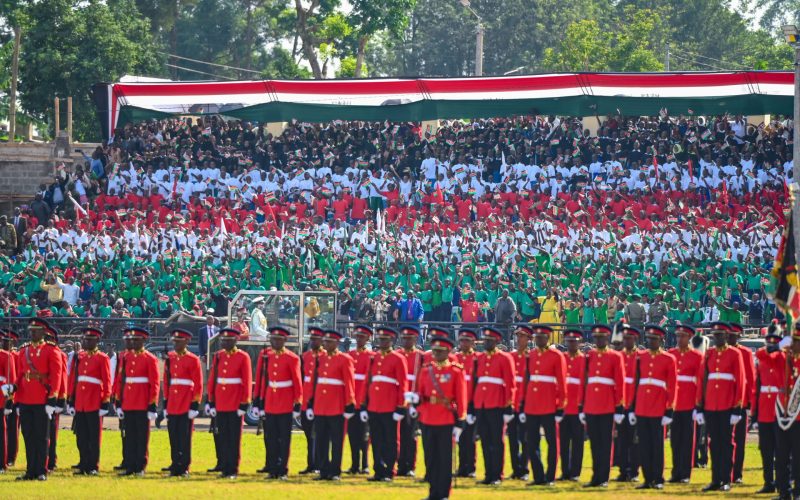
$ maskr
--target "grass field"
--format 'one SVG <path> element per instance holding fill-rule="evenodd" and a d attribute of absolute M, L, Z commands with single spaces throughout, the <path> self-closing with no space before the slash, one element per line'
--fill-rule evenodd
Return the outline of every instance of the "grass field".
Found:
<path fill-rule="evenodd" d="M 101 475 L 97 477 L 73 477 L 69 467 L 78 461 L 74 437 L 69 430 L 61 430 L 59 436 L 58 468 L 47 482 L 14 482 L 15 477 L 24 470 L 24 449 L 21 449 L 17 464 L 6 475 L 0 475 L 0 498 L 46 498 L 55 499 L 112 497 L 116 498 L 177 498 L 188 494 L 197 497 L 216 498 L 232 494 L 239 498 L 256 498 L 268 495 L 279 495 L 284 498 L 311 498 L 318 500 L 333 498 L 362 499 L 388 498 L 397 499 L 420 499 L 427 496 L 427 486 L 402 477 L 390 485 L 367 483 L 364 476 L 344 476 L 340 483 L 320 483 L 295 473 L 305 467 L 305 436 L 301 433 L 293 434 L 289 482 L 265 481 L 263 475 L 254 472 L 265 464 L 263 438 L 252 433 L 244 433 L 242 448 L 241 473 L 237 481 L 222 480 L 204 471 L 214 465 L 213 441 L 210 433 L 198 431 L 194 433 L 192 475 L 189 479 L 164 478 L 159 468 L 169 465 L 169 449 L 167 431 L 154 429 L 151 435 L 149 470 L 144 478 L 117 478 L 111 470 L 121 459 L 119 432 L 107 429 L 103 435 L 101 459 Z M 755 498 L 754 492 L 761 487 L 760 458 L 756 444 L 747 445 L 744 485 L 735 486 L 729 494 L 701 494 L 700 489 L 710 478 L 710 469 L 695 469 L 690 485 L 666 485 L 663 492 L 642 493 L 634 490 L 634 485 L 611 483 L 608 490 L 585 490 L 575 483 L 559 483 L 554 487 L 527 487 L 520 481 L 506 480 L 501 487 L 475 486 L 475 480 L 460 479 L 453 498 L 491 498 L 500 499 L 558 495 L 564 498 L 593 499 L 597 498 L 618 499 L 697 497 Z M 586 450 L 582 481 L 587 481 L 591 474 L 588 449 Z M 420 477 L 425 473 L 420 442 L 417 473 Z M 349 449 L 345 443 L 343 470 L 350 466 Z M 483 470 L 479 450 L 479 479 Z M 506 459 L 506 475 L 510 474 Z"/>

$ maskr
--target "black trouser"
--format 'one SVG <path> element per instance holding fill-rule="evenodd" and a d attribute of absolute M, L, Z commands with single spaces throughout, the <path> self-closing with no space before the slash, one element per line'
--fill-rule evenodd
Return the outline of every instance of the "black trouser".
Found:
<path fill-rule="evenodd" d="M 220 454 L 218 459 L 221 470 L 221 474 L 225 476 L 230 476 L 238 474 L 240 455 L 243 417 L 239 416 L 235 410 L 228 412 L 218 412 L 216 419 L 220 444 Z"/>
<path fill-rule="evenodd" d="M 676 411 L 673 415 L 673 421 L 670 428 L 670 441 L 672 452 L 672 468 L 671 479 L 678 480 L 690 479 L 694 455 L 695 423 L 692 417 L 693 410 L 686 411 Z"/>
<path fill-rule="evenodd" d="M 581 474 L 585 440 L 585 430 L 584 426 L 580 421 L 578 415 L 565 415 L 563 420 L 559 426 L 561 465 L 563 477 L 567 479 L 578 478 Z"/>
<path fill-rule="evenodd" d="M 607 482 L 610 474 L 614 425 L 613 414 L 602 414 L 600 415 L 586 415 L 587 429 L 587 433 L 589 438 L 592 458 L 593 475 L 591 482 L 597 484 Z"/>
<path fill-rule="evenodd" d="M 428 449 L 430 445 L 431 441 L 429 436 L 427 436 L 428 430 L 428 426 L 420 425 L 420 431 L 422 443 L 423 453 L 425 465 L 425 474 L 424 481 L 428 481 L 429 472 L 432 466 L 430 462 L 432 457 L 432 453 Z"/>
<path fill-rule="evenodd" d="M 477 410 L 477 431 L 480 436 L 481 445 L 484 458 L 485 469 L 486 475 L 485 480 L 489 482 L 501 480 L 502 476 L 504 452 L 503 433 L 504 424 L 502 408 L 493 408 L 491 409 L 481 409 Z"/>
<path fill-rule="evenodd" d="M 702 425 L 695 425 L 695 464 L 704 466 L 708 464 L 708 436 L 705 423 Z"/>
<path fill-rule="evenodd" d="M 368 423 L 362 422 L 358 414 L 348 421 L 347 431 L 351 453 L 351 468 L 353 471 L 368 470 L 368 465 L 369 431 L 369 427 Z"/>
<path fill-rule="evenodd" d="M 372 443 L 373 467 L 376 478 L 393 478 L 394 467 L 398 457 L 398 423 L 394 421 L 392 412 L 386 413 L 369 412 L 369 421 L 370 435 Z"/>
<path fill-rule="evenodd" d="M 18 406 L 20 414 L 19 419 L 21 426 L 23 438 L 25 442 L 26 456 L 26 475 L 29 477 L 37 477 L 46 474 L 47 470 L 47 462 L 50 420 L 45 410 L 45 405 L 32 405 L 20 404 Z"/>
<path fill-rule="evenodd" d="M 280 414 L 266 414 L 264 423 L 264 427 L 266 451 L 267 469 L 268 473 L 278 476 L 283 476 L 288 474 L 288 463 L 290 454 L 292 421 L 292 412 Z"/>
<path fill-rule="evenodd" d="M 475 473 L 476 467 L 476 446 L 475 442 L 476 430 L 477 425 L 475 424 L 465 424 L 464 429 L 459 438 L 458 446 L 459 458 L 459 467 L 457 472 L 459 476 L 466 476 Z"/>
<path fill-rule="evenodd" d="M 316 459 L 316 448 L 315 444 L 316 440 L 314 421 L 307 419 L 305 410 L 301 414 L 301 427 L 306 438 L 307 448 L 307 470 L 319 470 L 319 460 Z"/>
<path fill-rule="evenodd" d="M 411 419 L 407 414 L 404 419 L 400 421 L 400 441 L 398 457 L 398 475 L 403 475 L 415 470 L 417 454 L 417 432 L 418 426 L 417 419 Z"/>
<path fill-rule="evenodd" d="M 745 442 L 747 433 L 748 419 L 747 415 L 743 412 L 742 418 L 733 430 L 734 434 L 734 457 L 732 473 L 734 480 L 742 478 L 745 452 Z"/>
<path fill-rule="evenodd" d="M 48 448 L 48 453 L 47 468 L 49 472 L 55 469 L 57 465 L 57 444 L 58 430 L 60 422 L 60 413 L 53 413 L 49 427 Z"/>
<path fill-rule="evenodd" d="M 637 419 L 636 430 L 638 438 L 638 448 L 641 455 L 641 466 L 644 477 L 645 484 L 664 484 L 663 472 L 664 468 L 664 428 L 661 424 L 662 417 L 643 417 L 639 416 Z"/>
<path fill-rule="evenodd" d="M 127 471 L 138 472 L 143 472 L 147 464 L 147 459 L 149 439 L 150 425 L 146 410 L 130 410 L 124 412 L 125 427 L 126 433 L 126 443 L 124 461 Z"/>
<path fill-rule="evenodd" d="M 787 431 L 782 430 L 776 426 L 777 430 L 776 476 L 776 487 L 781 494 L 788 495 L 790 491 L 790 481 L 794 483 L 793 495 L 800 495 L 800 462 L 800 429 L 800 422 L 795 421 Z"/>
<path fill-rule="evenodd" d="M 518 415 L 507 424 L 507 431 L 510 457 L 513 473 L 517 478 L 528 474 L 528 451 L 525 424 L 519 423 Z"/>
<path fill-rule="evenodd" d="M 330 478 L 341 475 L 342 450 L 343 450 L 345 420 L 342 414 L 334 416 L 316 416 L 314 420 L 314 430 L 316 438 L 316 456 L 319 460 L 318 464 L 320 472 L 320 476 L 324 478 Z"/>
<path fill-rule="evenodd" d="M 555 414 L 548 414 L 544 415 L 526 415 L 526 425 L 527 441 L 529 456 L 534 482 L 554 482 L 556 473 L 559 447 L 557 426 L 555 422 Z M 545 472 L 541 458 L 540 440 L 541 436 L 541 429 L 543 429 L 548 449 L 547 454 L 547 468 Z"/>
<path fill-rule="evenodd" d="M 429 500 L 440 500 L 449 497 L 452 478 L 452 454 L 453 450 L 452 425 L 430 426 L 425 425 L 423 430 L 424 438 L 428 443 L 427 449 L 431 456 L 429 463 L 431 468 L 427 472 L 429 487 Z"/>
<path fill-rule="evenodd" d="M 8 416 L 4 415 L 0 409 L 0 470 L 4 470 L 7 468 L 6 464 L 8 463 L 7 458 L 7 434 L 6 430 Z"/>
<path fill-rule="evenodd" d="M 169 437 L 171 453 L 171 459 L 170 472 L 176 475 L 180 475 L 188 472 L 191 461 L 191 445 L 193 430 L 193 420 L 189 419 L 188 412 L 180 415 L 169 414 L 167 421 L 167 428 Z"/>
<path fill-rule="evenodd" d="M 99 466 L 102 420 L 97 410 L 85 412 L 77 412 L 73 418 L 74 422 L 74 429 L 79 455 L 78 469 L 83 472 L 96 471 Z"/>
<path fill-rule="evenodd" d="M 621 477 L 632 478 L 638 476 L 639 462 L 638 443 L 636 437 L 636 428 L 628 422 L 627 411 L 621 424 L 615 426 L 617 433 L 617 442 L 614 444 L 618 461 L 616 464 L 619 468 Z"/>
<path fill-rule="evenodd" d="M 725 410 L 721 411 L 705 411 L 706 428 L 708 435 L 712 469 L 712 484 L 727 484 L 731 482 L 731 476 L 733 461 L 733 430 L 730 422 L 731 410 Z"/>
<path fill-rule="evenodd" d="M 5 465 L 15 462 L 17 457 L 20 427 L 19 418 L 15 410 L 11 414 L 6 416 L 6 460 Z"/>
<path fill-rule="evenodd" d="M 775 422 L 758 424 L 759 447 L 762 460 L 763 470 L 764 485 L 775 485 L 775 462 L 777 447 L 777 439 L 779 427 Z"/>

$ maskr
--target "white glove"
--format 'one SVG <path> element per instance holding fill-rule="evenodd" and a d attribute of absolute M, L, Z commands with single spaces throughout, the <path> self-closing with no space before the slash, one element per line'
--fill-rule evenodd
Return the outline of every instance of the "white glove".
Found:
<path fill-rule="evenodd" d="M 584 426 L 586 423 L 586 417 L 585 413 L 579 413 L 579 420 Z"/>
<path fill-rule="evenodd" d="M 503 414 L 503 420 L 505 424 L 507 424 L 512 420 L 514 419 L 514 415 L 512 414 Z"/>
<path fill-rule="evenodd" d="M 13 394 L 14 390 L 14 386 L 11 384 L 3 384 L 0 388 L 0 389 L 5 397 L 7 397 L 12 394 Z"/>
<path fill-rule="evenodd" d="M 665 416 L 663 416 L 661 420 L 661 424 L 662 426 L 666 426 L 670 425 L 673 421 L 673 419 L 669 417 Z"/>
<path fill-rule="evenodd" d="M 4 415 L 6 416 L 11 414 L 13 410 L 11 409 L 4 409 L 3 412 Z"/>
<path fill-rule="evenodd" d="M 356 413 L 348 413 L 346 411 L 343 415 L 346 421 L 352 418 L 355 414 Z"/>
<path fill-rule="evenodd" d="M 63 412 L 64 410 L 65 409 L 61 406 L 56 406 L 54 412 L 55 414 L 59 414 Z"/>
<path fill-rule="evenodd" d="M 365 423 L 368 422 L 369 417 L 367 411 L 363 411 L 359 412 L 359 419 L 363 422 Z"/>
<path fill-rule="evenodd" d="M 420 399 L 418 394 L 417 394 L 413 392 L 405 392 L 404 395 L 404 399 L 406 403 L 411 404 L 418 404 Z"/>
<path fill-rule="evenodd" d="M 742 419 L 741 415 L 731 415 L 730 420 L 730 425 L 734 426 L 738 424 Z"/>
<path fill-rule="evenodd" d="M 527 419 L 526 414 L 523 412 L 519 414 L 518 419 L 519 423 L 525 424 Z"/>
<path fill-rule="evenodd" d="M 631 426 L 636 425 L 637 420 L 636 416 L 634 412 L 629 412 L 628 415 L 628 420 Z"/>
<path fill-rule="evenodd" d="M 308 408 L 306 411 L 306 419 L 310 421 L 314 419 L 314 413 L 312 408 Z"/>
<path fill-rule="evenodd" d="M 195 410 L 189 410 L 188 413 L 188 418 L 191 420 L 195 419 L 199 414 L 199 411 Z"/>
<path fill-rule="evenodd" d="M 156 412 L 147 412 L 147 418 L 152 421 L 156 420 L 157 416 L 158 416 Z"/>
<path fill-rule="evenodd" d="M 264 418 L 266 415 L 266 413 L 264 409 L 262 408 L 257 409 L 259 418 Z M 301 415 L 300 414 L 299 412 L 293 412 L 293 418 L 297 418 Z"/>
<path fill-rule="evenodd" d="M 468 425 L 474 425 L 476 422 L 476 418 L 474 415 L 468 414 L 466 417 L 466 421 Z"/>
<path fill-rule="evenodd" d="M 558 415 L 554 417 L 555 422 L 558 424 L 560 424 L 563 420 L 563 415 L 559 416 Z"/>
<path fill-rule="evenodd" d="M 246 411 L 245 410 L 237 409 L 236 412 L 238 417 L 243 417 L 246 413 Z"/>
<path fill-rule="evenodd" d="M 617 414 L 615 413 L 613 417 L 614 422 L 618 425 L 622 423 L 625 417 L 624 414 Z"/>
<path fill-rule="evenodd" d="M 166 408 L 163 411 L 163 415 L 164 419 L 167 419 L 168 417 L 168 412 Z"/>
<path fill-rule="evenodd" d="M 757 431 L 758 429 L 758 422 L 753 422 L 752 425 L 752 429 Z"/>
<path fill-rule="evenodd" d="M 52 419 L 52 416 L 55 412 L 56 414 L 56 408 L 57 407 L 53 406 L 46 405 L 45 407 L 46 413 L 49 419 Z"/>
<path fill-rule="evenodd" d="M 693 419 L 696 423 L 698 425 L 703 425 L 705 424 L 704 415 L 702 412 L 697 412 L 695 409 L 693 412 Z"/>
<path fill-rule="evenodd" d="M 463 429 L 462 429 L 458 427 L 453 427 L 452 435 L 455 442 L 459 442 Z"/>
<path fill-rule="evenodd" d="M 401 413 L 394 412 L 392 415 L 394 421 L 399 422 L 406 416 Z"/>
<path fill-rule="evenodd" d="M 410 406 L 408 410 L 408 411 L 410 418 L 414 419 L 418 417 L 418 411 L 415 406 Z"/>
<path fill-rule="evenodd" d="M 216 408 L 212 407 L 211 407 L 208 412 L 208 416 L 213 418 L 217 416 L 217 412 Z"/>
<path fill-rule="evenodd" d="M 107 409 L 103 408 L 101 408 L 98 410 L 98 414 L 100 417 L 104 417 L 109 413 Z M 72 408 L 72 409 L 74 413 L 74 408 Z"/>
<path fill-rule="evenodd" d="M 124 411 L 121 409 L 123 408 L 116 408 L 116 413 L 119 419 L 124 419 Z"/>
<path fill-rule="evenodd" d="M 71 406 L 67 406 L 67 409 L 66 414 L 69 416 L 74 417 L 76 413 L 76 412 L 75 408 Z M 101 408 L 100 412 L 104 411 Z M 99 416 L 103 416 L 102 414 Z"/>

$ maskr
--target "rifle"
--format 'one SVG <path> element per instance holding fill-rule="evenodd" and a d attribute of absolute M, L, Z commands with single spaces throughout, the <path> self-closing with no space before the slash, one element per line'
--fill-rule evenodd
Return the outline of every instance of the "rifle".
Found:
<path fill-rule="evenodd" d="M 74 408 L 75 404 L 75 398 L 77 394 L 77 390 L 79 367 L 79 351 L 73 351 L 73 365 L 72 369 L 73 381 L 73 393 L 71 399 L 69 396 L 67 399 L 67 405 Z M 71 429 L 75 434 L 75 418 L 72 418 Z"/>
<path fill-rule="evenodd" d="M 127 379 L 126 368 L 127 356 L 122 358 L 120 374 L 120 394 L 119 398 L 117 402 L 120 409 L 122 406 L 123 397 L 126 384 L 126 377 Z M 125 422 L 124 418 L 119 419 L 119 426 L 121 435 L 124 439 L 125 435 Z"/>
<path fill-rule="evenodd" d="M 262 363 L 262 374 L 261 378 L 262 382 L 261 394 L 258 395 L 259 399 L 262 393 L 264 396 L 261 402 L 266 410 L 266 399 L 269 389 L 269 371 L 268 367 L 269 361 L 269 352 L 261 355 Z M 256 436 L 262 434 L 265 417 L 261 417 L 259 413 L 259 415 Z"/>
<path fill-rule="evenodd" d="M 218 371 L 218 365 L 220 356 L 218 352 L 214 358 L 214 362 L 212 366 L 213 378 L 210 380 L 216 380 L 216 375 Z M 216 434 L 218 433 L 217 425 L 216 421 L 216 417 L 211 417 L 209 429 L 209 433 Z M 213 391 L 210 391 L 208 395 L 208 402 L 214 405 L 213 396 Z M 216 381 L 214 387 L 216 391 Z"/>

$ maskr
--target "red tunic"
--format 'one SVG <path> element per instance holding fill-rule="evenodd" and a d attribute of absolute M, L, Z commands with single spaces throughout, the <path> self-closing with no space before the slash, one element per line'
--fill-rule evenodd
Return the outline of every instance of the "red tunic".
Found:
<path fill-rule="evenodd" d="M 303 386 L 301 381 L 300 358 L 294 353 L 285 349 L 279 353 L 269 347 L 262 350 L 257 363 L 254 398 L 258 398 L 264 402 L 264 411 L 269 414 L 284 414 L 292 412 L 295 403 L 301 403 L 303 398 Z M 265 361 L 267 365 L 268 375 L 264 377 L 264 367 Z"/>
<path fill-rule="evenodd" d="M 782 350 L 771 353 L 767 352 L 766 348 L 760 348 L 756 353 L 756 379 L 759 384 L 754 384 L 752 392 L 745 395 L 750 397 L 751 411 L 757 412 L 758 423 L 774 423 L 776 419 L 776 412 L 775 408 L 776 400 L 783 387 L 785 380 L 786 362 L 786 355 Z"/>
<path fill-rule="evenodd" d="M 58 398 L 60 388 L 63 366 L 62 356 L 57 348 L 43 341 L 35 345 L 31 343 L 22 346 L 17 356 L 16 377 L 16 390 L 14 398 L 16 404 L 41 405 L 46 403 L 49 398 Z"/>
<path fill-rule="evenodd" d="M 625 400 L 625 370 L 622 353 L 606 348 L 602 350 L 592 349 L 588 354 L 588 371 L 584 397 L 584 413 L 589 414 L 607 414 L 614 413 L 617 406 L 621 406 Z"/>
<path fill-rule="evenodd" d="M 477 360 L 482 354 L 476 351 L 472 351 L 468 353 L 464 353 L 460 351 L 456 353 L 456 360 L 462 367 L 467 387 L 467 396 L 468 402 L 473 402 L 474 386 L 474 381 L 472 377 L 472 374 L 476 366 Z"/>
<path fill-rule="evenodd" d="M 250 357 L 246 352 L 234 347 L 230 352 L 221 350 L 216 353 L 212 362 L 212 367 L 208 377 L 208 400 L 213 402 L 218 412 L 232 412 L 238 410 L 241 405 L 250 403 L 252 387 L 252 370 Z"/>
<path fill-rule="evenodd" d="M 788 382 L 788 387 L 784 386 L 783 392 L 780 396 L 783 402 L 783 407 L 786 408 L 787 399 L 787 395 L 790 394 L 795 385 L 796 381 L 800 375 L 800 355 L 796 355 L 788 351 L 787 354 L 790 358 L 787 362 L 787 366 L 791 360 L 791 368 L 788 376 L 784 376 L 785 383 Z M 798 415 L 796 421 L 800 421 L 800 415 Z"/>
<path fill-rule="evenodd" d="M 753 352 L 747 347 L 738 343 L 736 346 L 731 346 L 739 350 L 742 356 L 742 360 L 745 379 L 744 393 L 745 397 L 743 403 L 745 405 L 749 405 L 750 401 L 750 395 L 754 389 L 755 379 L 755 369 Z"/>
<path fill-rule="evenodd" d="M 188 351 L 182 355 L 172 350 L 168 355 L 168 371 L 166 362 L 164 369 L 164 393 L 166 409 L 169 415 L 182 415 L 188 413 L 192 403 L 200 403 L 203 393 L 203 384 L 201 363 L 199 357 Z"/>
<path fill-rule="evenodd" d="M 525 367 L 530 350 L 526 349 L 524 353 L 521 353 L 517 350 L 510 352 L 514 366 L 515 374 L 515 381 L 517 389 L 515 392 L 514 410 L 517 412 L 522 411 L 520 406 L 523 400 L 526 395 L 523 389 L 525 385 L 524 378 L 526 371 Z"/>
<path fill-rule="evenodd" d="M 345 406 L 355 404 L 354 385 L 354 365 L 351 357 L 337 351 L 332 354 L 320 358 L 313 404 L 314 413 L 319 416 L 334 416 L 343 415 Z"/>
<path fill-rule="evenodd" d="M 645 351 L 639 354 L 639 370 L 635 403 L 635 412 L 637 416 L 650 417 L 663 417 L 666 410 L 674 410 L 676 393 L 677 373 L 677 365 L 674 356 L 664 351 L 660 350 L 655 353 Z"/>
<path fill-rule="evenodd" d="M 583 403 L 584 391 L 584 381 L 586 366 L 586 358 L 583 353 L 578 352 L 573 356 L 565 354 L 566 370 L 567 403 L 565 410 L 565 415 L 576 415 L 580 412 L 580 408 Z"/>
<path fill-rule="evenodd" d="M 542 349 L 537 348 L 530 352 L 527 369 L 528 375 L 524 410 L 527 415 L 543 415 L 552 414 L 566 406 L 567 391 L 566 386 L 566 363 L 565 356 L 557 350 L 548 348 Z"/>
<path fill-rule="evenodd" d="M 673 348 L 668 351 L 676 359 L 677 373 L 677 385 L 675 411 L 692 411 L 698 404 L 701 397 L 701 385 L 703 378 L 703 356 L 698 350 L 691 349 L 682 350 L 678 348 Z"/>
<path fill-rule="evenodd" d="M 453 425 L 456 421 L 465 419 L 467 404 L 467 387 L 462 368 L 448 360 L 426 364 L 420 371 L 418 385 L 420 403 L 418 407 L 420 422 L 425 425 Z"/>
<path fill-rule="evenodd" d="M 417 373 L 420 369 L 423 363 L 424 357 L 424 352 L 415 347 L 411 350 L 399 349 L 401 350 L 396 351 L 406 358 L 407 376 L 406 378 L 408 382 L 410 390 L 414 390 L 417 387 L 415 382 Z"/>
<path fill-rule="evenodd" d="M 513 405 L 516 385 L 514 366 L 511 356 L 507 353 L 497 350 L 491 353 L 485 352 L 478 360 L 476 378 L 477 385 L 474 397 L 474 404 L 476 408 L 483 409 L 504 408 Z"/>
<path fill-rule="evenodd" d="M 744 379 L 742 358 L 740 350 L 727 346 L 720 348 L 713 348 L 706 353 L 704 364 L 704 375 L 708 373 L 706 387 L 704 410 L 717 411 L 729 410 L 735 407 L 741 407 L 743 403 L 745 379 Z"/>
<path fill-rule="evenodd" d="M 404 405 L 404 394 L 408 388 L 406 357 L 397 351 L 390 351 L 385 354 L 378 352 L 374 353 L 370 370 L 367 375 L 369 388 L 367 411 L 381 413 L 388 413 L 393 411 L 398 407 Z M 364 401 L 366 394 L 362 394 L 359 400 Z M 366 392 L 367 383 L 361 389 Z"/>
<path fill-rule="evenodd" d="M 623 350 L 621 353 L 624 359 L 625 371 L 625 393 L 626 397 L 624 405 L 626 410 L 630 409 L 634 394 L 634 378 L 636 375 L 637 357 L 644 351 L 637 349 L 632 350 L 634 351 Z"/>
<path fill-rule="evenodd" d="M 121 401 L 121 408 L 125 411 L 144 411 L 152 404 L 157 404 L 159 389 L 159 374 L 157 358 L 150 352 L 144 350 L 140 352 L 130 351 L 124 352 L 122 363 L 124 370 L 125 384 L 123 393 L 121 387 L 123 374 L 119 376 L 115 396 L 117 401 Z"/>
<path fill-rule="evenodd" d="M 366 348 L 361 348 L 347 353 L 354 360 L 354 377 L 355 383 L 354 388 L 356 396 L 356 406 L 360 408 L 364 402 L 366 381 L 374 353 L 370 350 Z"/>
<path fill-rule="evenodd" d="M 105 404 L 109 402 L 111 393 L 110 360 L 106 354 L 97 350 L 91 352 L 82 351 L 73 355 L 77 362 L 77 368 L 73 366 L 68 381 L 68 399 L 77 412 L 88 412 L 97 411 Z"/>
<path fill-rule="evenodd" d="M 313 397 L 314 389 L 313 378 L 318 364 L 317 360 L 318 356 L 320 359 L 327 356 L 327 352 L 320 348 L 318 349 L 305 351 L 302 355 L 303 389 L 303 397 L 302 408 L 303 410 L 307 409 L 309 400 Z"/>
<path fill-rule="evenodd" d="M 12 351 L 0 350 L 0 385 L 8 384 L 12 384 L 16 382 L 16 357 Z M 0 406 L 5 405 L 6 399 L 2 392 L 0 392 Z"/>

